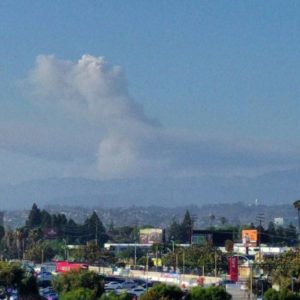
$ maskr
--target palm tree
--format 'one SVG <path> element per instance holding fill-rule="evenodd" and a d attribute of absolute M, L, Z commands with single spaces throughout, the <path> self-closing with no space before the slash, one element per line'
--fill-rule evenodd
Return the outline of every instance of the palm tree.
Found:
<path fill-rule="evenodd" d="M 220 217 L 220 221 L 223 227 L 227 222 L 228 222 L 226 218 L 227 217 L 222 217 L 224 216 Z"/>
<path fill-rule="evenodd" d="M 299 236 L 300 228 L 300 200 L 296 200 L 293 204 L 296 209 L 297 209 L 298 213 L 298 234 Z"/>
<path fill-rule="evenodd" d="M 208 219 L 209 217 L 210 225 L 211 226 L 212 226 L 214 221 L 215 221 L 216 218 L 214 214 L 212 212 L 210 215 L 209 213 Z"/>

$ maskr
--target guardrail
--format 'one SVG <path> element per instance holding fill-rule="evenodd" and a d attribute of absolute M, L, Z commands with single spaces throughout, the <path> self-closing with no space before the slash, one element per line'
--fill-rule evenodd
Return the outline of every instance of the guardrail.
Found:
<path fill-rule="evenodd" d="M 218 283 L 223 280 L 219 277 L 201 276 L 190 274 L 184 274 L 170 273 L 150 271 L 133 270 L 125 269 L 121 269 L 124 271 L 114 272 L 112 268 L 99 267 L 95 266 L 89 266 L 89 270 L 93 271 L 109 276 L 115 275 L 118 276 L 134 278 L 140 278 L 146 280 L 157 281 L 168 284 L 175 284 L 181 286 L 189 287 L 199 285 L 213 285 Z"/>

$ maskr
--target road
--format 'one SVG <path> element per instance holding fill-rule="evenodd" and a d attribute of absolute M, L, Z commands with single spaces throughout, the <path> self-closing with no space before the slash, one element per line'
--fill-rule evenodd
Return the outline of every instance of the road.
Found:
<path fill-rule="evenodd" d="M 257 299 L 253 297 L 252 299 L 251 298 L 247 291 L 243 290 L 240 289 L 240 285 L 238 284 L 227 284 L 226 287 L 226 291 L 230 294 L 232 295 L 232 300 L 247 300 Z"/>

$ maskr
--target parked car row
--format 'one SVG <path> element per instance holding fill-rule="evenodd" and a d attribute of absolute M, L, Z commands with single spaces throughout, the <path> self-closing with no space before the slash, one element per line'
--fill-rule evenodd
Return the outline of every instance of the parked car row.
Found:
<path fill-rule="evenodd" d="M 40 288 L 39 292 L 41 296 L 45 297 L 48 300 L 57 300 L 59 299 L 58 295 L 55 290 L 51 287 L 47 287 L 45 288 Z"/>
<path fill-rule="evenodd" d="M 48 300 L 58 300 L 59 298 L 57 292 L 53 289 L 52 285 L 52 281 L 53 277 L 52 273 L 44 270 L 38 273 L 37 274 L 37 278 L 39 289 L 39 294 Z"/>
<path fill-rule="evenodd" d="M 107 293 L 112 292 L 116 294 L 127 293 L 138 298 L 141 295 L 146 292 L 147 288 L 151 286 L 152 286 L 152 282 L 148 282 L 140 279 L 130 279 L 126 280 L 119 278 L 115 278 L 109 277 L 111 278 L 106 278 L 105 288 L 105 292 Z"/>

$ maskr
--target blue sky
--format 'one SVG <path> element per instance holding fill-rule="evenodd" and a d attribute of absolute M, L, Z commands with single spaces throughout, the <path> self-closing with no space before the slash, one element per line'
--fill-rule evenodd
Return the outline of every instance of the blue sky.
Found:
<path fill-rule="evenodd" d="M 168 176 L 196 176 L 220 174 L 226 176 L 253 176 L 276 170 L 298 169 L 300 162 L 299 144 L 300 80 L 300 1 L 0 1 L 0 56 L 0 160 L 6 166 L 0 175 L 0 182 L 12 182 L 57 176 L 80 176 L 104 179 L 149 176 L 159 173 Z M 108 69 L 95 75 L 98 82 L 79 82 L 72 74 L 80 70 L 86 75 L 89 62 Z M 52 76 L 61 77 L 61 81 L 48 86 Z M 99 84 L 110 86 L 103 96 Z M 78 106 L 86 102 L 91 106 L 82 114 L 84 107 Z M 80 59 L 88 54 L 81 60 L 86 69 L 79 67 Z M 114 122 L 115 115 L 123 121 Z M 104 100 L 96 105 L 95 98 Z M 114 70 L 118 65 L 120 72 Z M 107 114 L 103 112 L 108 107 Z"/>

